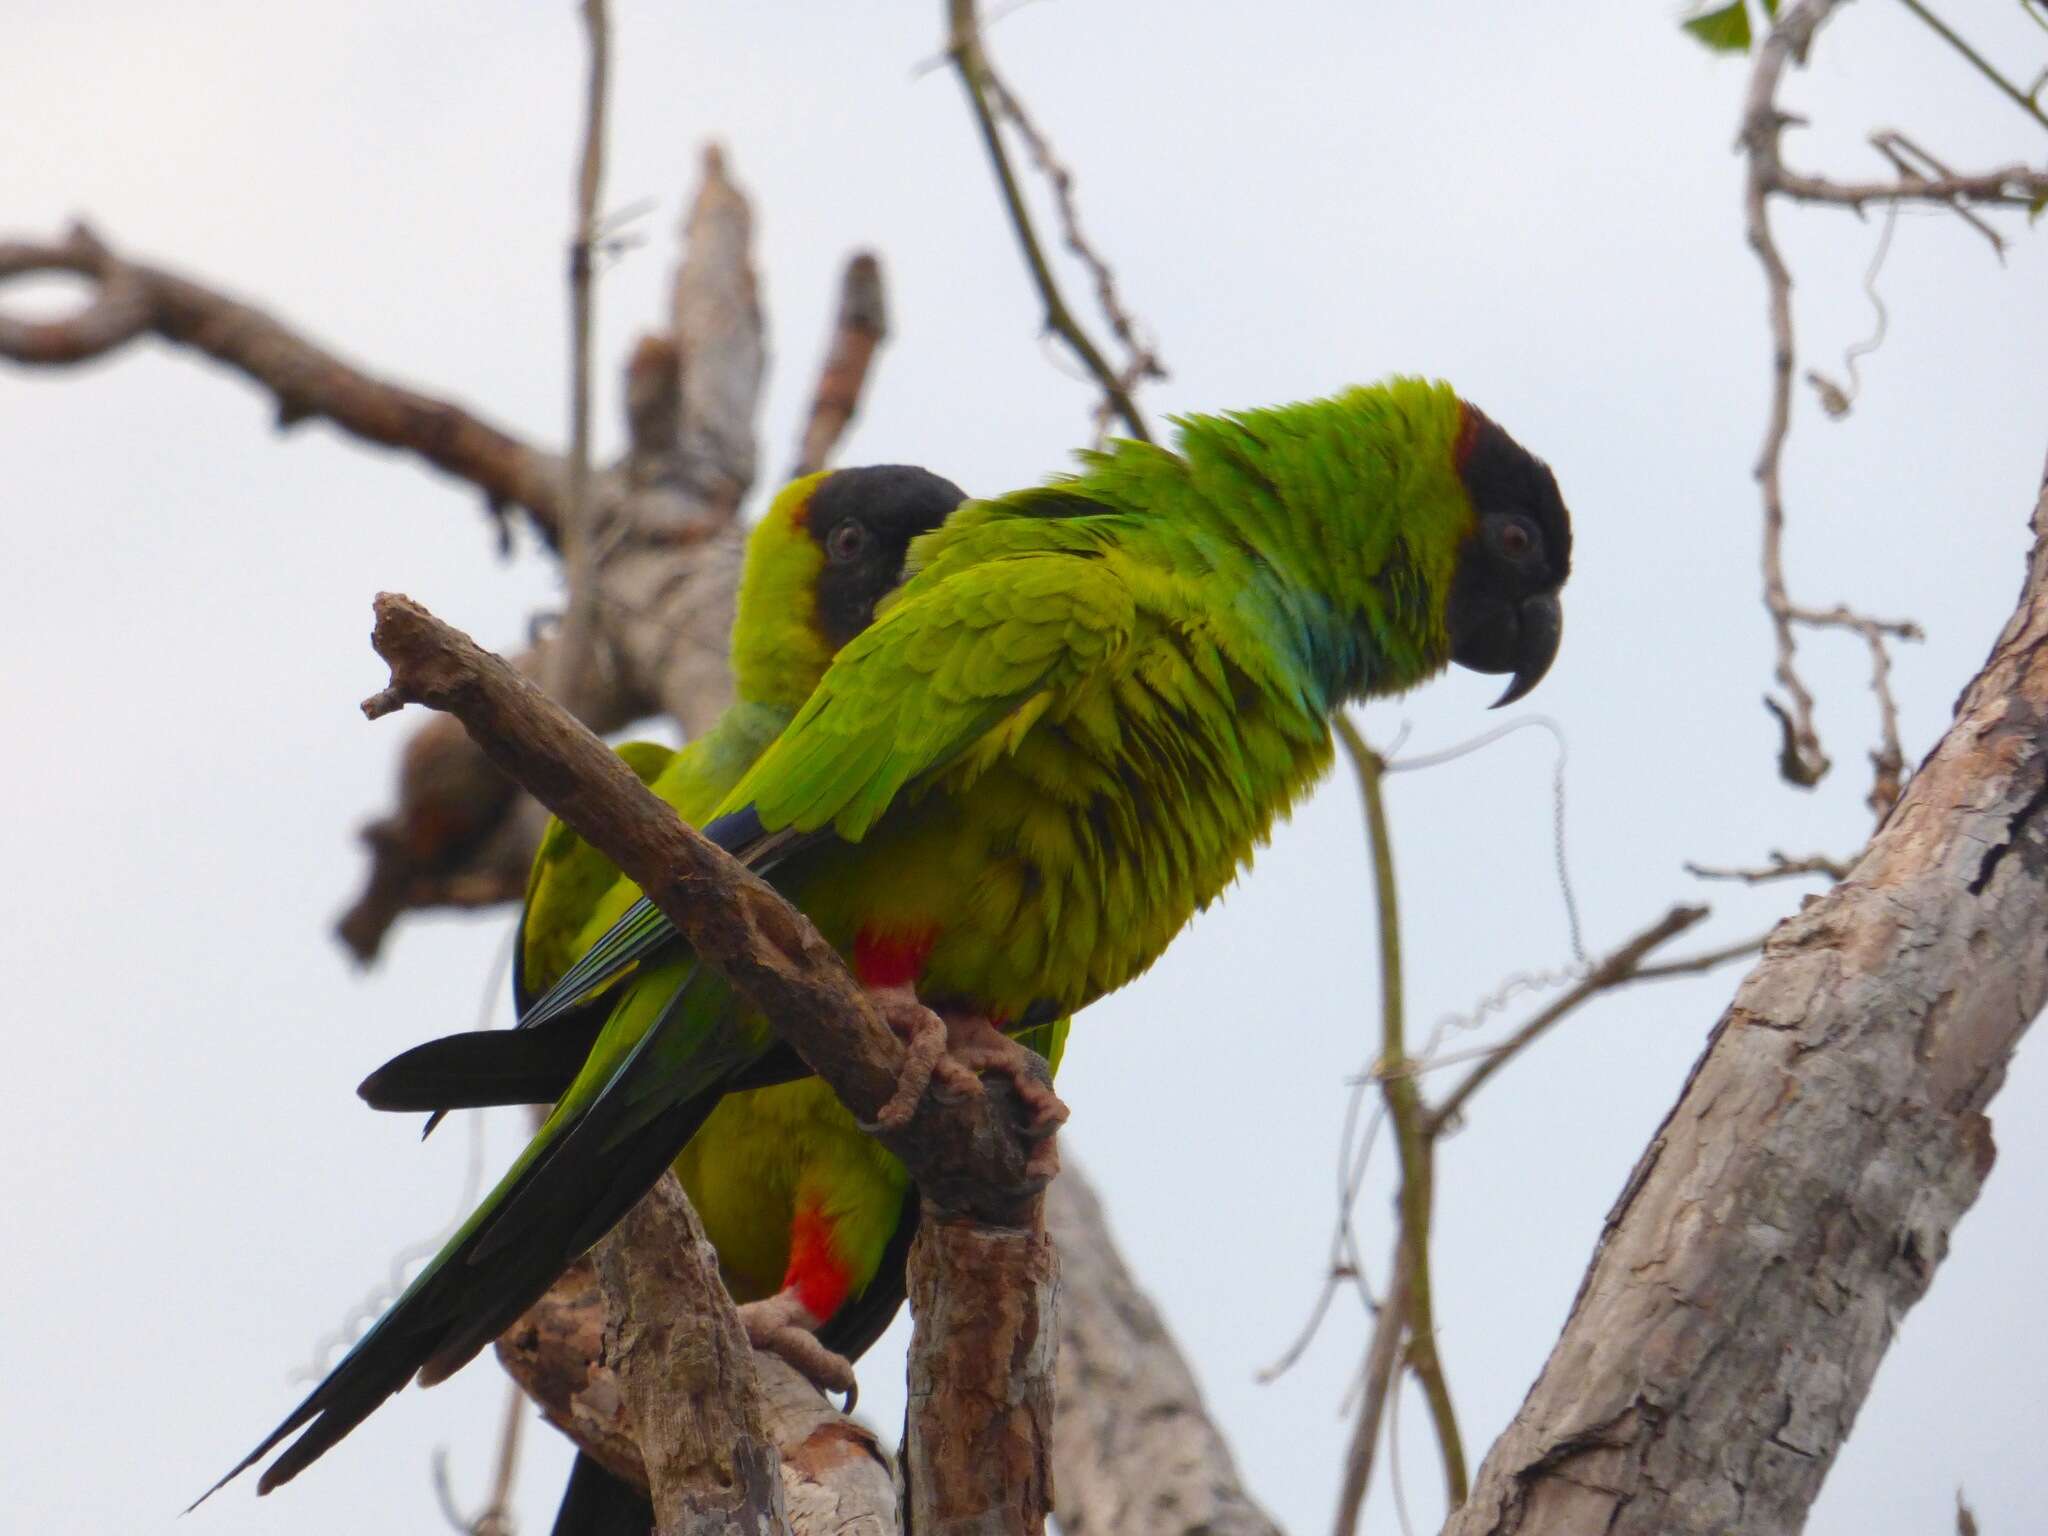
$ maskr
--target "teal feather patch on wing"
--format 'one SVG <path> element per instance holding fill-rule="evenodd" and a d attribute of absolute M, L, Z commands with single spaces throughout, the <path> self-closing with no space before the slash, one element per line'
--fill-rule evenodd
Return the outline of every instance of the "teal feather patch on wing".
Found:
<path fill-rule="evenodd" d="M 639 963 L 657 955 L 679 939 L 671 923 L 650 900 L 642 897 L 521 1016 L 516 1027 L 527 1030 L 547 1023 L 577 1007 L 591 994 L 623 976 Z"/>

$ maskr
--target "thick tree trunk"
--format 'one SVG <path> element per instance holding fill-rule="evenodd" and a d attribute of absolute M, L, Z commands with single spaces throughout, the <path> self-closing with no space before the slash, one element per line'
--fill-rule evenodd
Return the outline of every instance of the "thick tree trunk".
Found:
<path fill-rule="evenodd" d="M 2048 996 L 2048 494 L 2048 490 L 2034 509 L 2035 541 L 2018 609 L 1958 705 L 1954 722 L 1846 879 L 1776 930 L 1615 1206 L 1560 1341 L 1514 1422 L 1488 1455 L 1471 1498 L 1446 1526 L 1447 1536 L 1718 1536 L 1799 1531 L 1903 1316 L 1924 1293 L 1994 1159 L 1987 1107 L 2017 1042 Z"/>

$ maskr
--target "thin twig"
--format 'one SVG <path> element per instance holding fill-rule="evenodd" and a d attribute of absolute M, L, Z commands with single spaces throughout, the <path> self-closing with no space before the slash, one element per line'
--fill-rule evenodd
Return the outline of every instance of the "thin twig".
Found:
<path fill-rule="evenodd" d="M 1819 853 L 1796 858 L 1790 857 L 1780 850 L 1773 849 L 1767 854 L 1768 864 L 1763 867 L 1726 867 L 1708 866 L 1688 861 L 1682 866 L 1688 874 L 1703 880 L 1737 881 L 1752 885 L 1805 876 L 1820 876 L 1836 881 L 1846 878 L 1848 865 Z"/>
<path fill-rule="evenodd" d="M 1870 754 L 1873 771 L 1872 786 L 1865 803 L 1881 821 L 1897 802 L 1902 792 L 1905 766 L 1899 727 L 1898 707 L 1890 688 L 1891 661 L 1881 633 L 1875 625 L 1858 626 L 1870 650 L 1872 662 L 1871 687 L 1878 706 L 1880 725 L 1880 746 Z"/>
<path fill-rule="evenodd" d="M 1887 159 L 1906 181 L 1923 181 L 1928 179 L 1955 180 L 1957 172 L 1896 129 L 1872 135 L 1871 143 Z M 1956 194 L 1945 199 L 1947 206 L 1970 227 L 1986 238 L 2002 265 L 2006 248 L 2006 241 L 1986 220 L 1973 212 L 1962 195 Z M 1887 205 L 1895 211 L 1899 205 L 1896 199 Z"/>
<path fill-rule="evenodd" d="M 516 1383 L 508 1383 L 505 1414 L 501 1429 L 497 1465 L 491 1495 L 483 1509 L 475 1517 L 463 1515 L 454 1498 L 446 1448 L 437 1448 L 432 1460 L 432 1482 L 443 1517 L 453 1529 L 467 1536 L 511 1536 L 515 1528 L 510 1506 L 525 1421 L 526 1395 Z"/>
<path fill-rule="evenodd" d="M 1383 760 L 1367 745 L 1349 720 L 1340 713 L 1333 724 L 1359 779 L 1372 854 L 1381 964 L 1382 1020 L 1381 1088 L 1394 1128 L 1401 1165 L 1400 1212 L 1402 1276 L 1407 1292 L 1407 1356 L 1427 1399 L 1442 1458 L 1448 1507 L 1455 1510 L 1466 1498 L 1468 1479 L 1462 1441 L 1436 1345 L 1431 1287 L 1429 1244 L 1433 1197 L 1433 1143 L 1418 1088 L 1405 1071 L 1405 1018 L 1396 884 L 1382 790 Z"/>
<path fill-rule="evenodd" d="M 1648 981 L 1703 973 L 1736 960 L 1758 954 L 1769 937 L 1768 933 L 1761 933 L 1737 942 L 1695 955 L 1657 964 L 1639 967 L 1629 979 L 1633 981 Z"/>
<path fill-rule="evenodd" d="M 1152 438 L 1128 390 L 1071 313 L 1060 292 L 1035 231 L 990 104 L 988 84 L 991 72 L 982 44 L 975 0 L 947 0 L 949 23 L 948 54 L 963 85 L 995 174 L 1017 239 L 1045 307 L 1044 327 L 1064 340 L 1117 409 L 1133 437 L 1149 443 Z"/>
<path fill-rule="evenodd" d="M 2043 128 L 2048 128 L 2048 117 L 2033 98 L 2013 84 L 1969 44 L 1917 0 L 1900 0 L 1903 5 L 1945 41 L 2003 94 L 2009 98 Z"/>
<path fill-rule="evenodd" d="M 1833 7 L 1834 0 L 1802 0 L 1783 11 L 1757 49 L 1745 106 L 1742 140 L 1748 156 L 1745 196 L 1747 236 L 1765 272 L 1773 350 L 1770 404 L 1764 441 L 1754 472 L 1762 493 L 1764 523 L 1762 555 L 1765 606 L 1772 621 L 1776 644 L 1776 679 L 1790 700 L 1789 708 L 1769 701 L 1782 726 L 1780 773 L 1790 782 L 1807 788 L 1817 784 L 1831 766 L 1813 724 L 1813 699 L 1794 667 L 1796 648 L 1783 572 L 1784 511 L 1781 480 L 1782 450 L 1789 431 L 1795 354 L 1790 298 L 1791 278 L 1770 228 L 1768 199 L 1782 177 L 1778 144 L 1783 121 L 1774 97 L 1788 59 L 1803 58 L 1815 29 Z"/>
<path fill-rule="evenodd" d="M 610 30 L 605 0 L 583 0 L 582 15 L 590 54 L 581 151 L 576 186 L 575 225 L 567 256 L 571 349 L 571 411 L 566 499 L 561 544 L 567 594 L 563 619 L 552 645 L 544 680 L 548 691 L 570 707 L 597 655 L 596 531 L 591 489 L 592 338 L 596 257 L 608 103 Z"/>
<path fill-rule="evenodd" d="M 1476 1066 L 1425 1119 L 1422 1130 L 1432 1137 L 1454 1122 L 1476 1091 L 1516 1056 L 1581 1005 L 1601 993 L 1642 978 L 1641 962 L 1649 953 L 1706 918 L 1708 908 L 1677 906 L 1599 963 L 1585 979 L 1533 1017 Z"/>
<path fill-rule="evenodd" d="M 1415 1536 L 1413 1522 L 1408 1508 L 1401 1466 L 1400 1441 L 1400 1416 L 1401 1384 L 1398 1374 L 1389 1388 L 1388 1429 L 1388 1462 L 1390 1481 L 1397 1520 L 1402 1536 Z"/>
<path fill-rule="evenodd" d="M 1361 1392 L 1358 1414 L 1347 1450 L 1333 1536 L 1355 1536 L 1374 1467 L 1381 1423 L 1390 1390 L 1398 1374 L 1398 1346 L 1407 1322 L 1406 1263 L 1398 1243 L 1391 1268 L 1394 1279 L 1387 1296 L 1377 1312 L 1361 1371 Z"/>
<path fill-rule="evenodd" d="M 1164 379 L 1168 376 L 1150 339 L 1140 335 L 1139 326 L 1120 300 L 1112 270 L 1083 232 L 1073 189 L 1072 171 L 1058 159 L 1049 141 L 1015 95 L 993 69 L 983 51 L 984 82 L 996 109 L 1012 123 L 1031 155 L 1034 166 L 1053 188 L 1064 244 L 1088 269 L 1103 316 L 1130 358 L 1121 377 L 1128 390 L 1144 379 Z"/>
<path fill-rule="evenodd" d="M 1775 102 L 1787 62 L 1805 62 L 1814 34 L 1839 0 L 1801 0 L 1783 9 L 1758 48 L 1745 101 L 1741 142 L 1748 158 L 1744 212 L 1749 240 L 1765 272 L 1772 341 L 1771 400 L 1763 443 L 1755 469 L 1763 504 L 1764 525 L 1761 557 L 1765 605 L 1777 641 L 1775 676 L 1788 702 L 1765 697 L 1781 728 L 1780 773 L 1789 783 L 1814 786 L 1831 766 L 1817 735 L 1813 698 L 1796 671 L 1794 626 L 1849 629 L 1862 636 L 1873 652 L 1873 688 L 1880 712 L 1880 746 L 1872 756 L 1876 779 L 1868 801 L 1881 818 L 1896 799 L 1904 774 L 1896 708 L 1889 691 L 1888 639 L 1919 639 L 1921 631 L 1910 621 L 1883 621 L 1854 613 L 1845 606 L 1823 611 L 1795 605 L 1788 596 L 1783 569 L 1784 511 L 1781 458 L 1789 430 L 1796 357 L 1790 299 L 1791 277 L 1770 228 L 1769 199 L 1773 194 L 1861 209 L 1866 202 L 1944 202 L 1996 241 L 1998 237 L 1965 204 L 2024 205 L 2048 189 L 2048 175 L 2016 166 L 1977 177 L 1957 176 L 1897 135 L 1884 135 L 1873 141 L 1902 174 L 1892 183 L 1849 184 L 1792 173 L 1782 163 L 1779 138 L 1788 119 Z M 1931 178 L 1916 174 L 1900 153 L 1910 150 L 1939 174 Z"/>

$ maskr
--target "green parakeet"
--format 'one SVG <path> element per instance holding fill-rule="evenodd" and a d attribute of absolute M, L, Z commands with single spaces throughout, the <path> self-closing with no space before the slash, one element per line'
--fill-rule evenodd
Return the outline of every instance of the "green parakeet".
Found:
<path fill-rule="evenodd" d="M 903 1298 L 903 1264 L 917 1212 L 902 1165 L 864 1133 L 826 1085 L 807 1079 L 727 1095 L 674 1163 L 719 1255 L 724 1275 L 752 1334 L 828 1385 L 851 1387 L 850 1363 L 888 1326 Z M 784 489 L 749 538 L 730 652 L 737 700 L 711 731 L 679 752 L 643 741 L 617 749 L 636 775 L 686 820 L 704 821 L 816 685 L 839 644 L 870 620 L 874 603 L 898 582 L 909 539 L 934 527 L 964 498 L 956 486 L 920 470 L 889 466 L 808 477 Z M 386 1064 L 360 1090 L 378 1108 L 447 1110 L 458 1105 L 551 1102 L 568 1088 L 590 1047 L 592 1032 L 560 1024 L 539 1030 L 474 1032 L 429 1043 Z M 609 861 L 565 824 L 551 819 L 535 854 L 515 951 L 515 1006 L 523 1012 L 638 895 Z M 647 1529 L 653 1520 L 644 1497 L 580 1456 L 556 1535 Z M 804 1313 L 760 1305 L 784 1291 L 805 1298 Z M 822 1346 L 809 1330 L 830 1324 Z"/>
<path fill-rule="evenodd" d="M 800 712 L 728 795 L 706 832 L 801 905 L 905 1034 L 943 1028 L 967 1062 L 1004 1065 L 1005 1031 L 1063 1018 L 1145 970 L 1192 914 L 1217 896 L 1332 757 L 1328 714 L 1352 701 L 1411 688 L 1452 663 L 1512 676 L 1503 704 L 1532 689 L 1555 657 L 1570 550 L 1569 518 L 1549 470 L 1445 384 L 1401 379 L 1301 405 L 1179 421 L 1178 451 L 1121 441 L 1047 486 L 965 506 L 911 548 L 908 579 L 838 656 Z M 709 967 L 699 967 L 653 907 L 637 901 L 526 1015 L 536 1027 L 572 1014 L 625 973 L 589 1061 L 532 1144 L 459 1235 L 332 1374 L 241 1465 L 298 1436 L 264 1472 L 263 1489 L 292 1477 L 410 1377 L 438 1381 L 468 1360 L 645 1191 L 726 1092 L 778 1051 L 773 1034 Z"/>
<path fill-rule="evenodd" d="M 780 1350 L 824 1385 L 851 1388 L 849 1363 L 887 1326 L 901 1300 L 907 1177 L 899 1162 L 865 1134 L 825 1084 L 809 1078 L 727 1095 L 674 1164 L 721 1257 L 726 1279 L 758 1344 Z M 646 742 L 619 748 L 628 765 L 686 820 L 704 821 L 821 678 L 837 645 L 897 580 L 908 538 L 937 525 L 963 493 L 920 470 L 841 471 L 812 496 L 812 481 L 799 482 L 780 497 L 750 539 L 731 651 L 739 700 L 711 733 L 678 754 Z M 417 1110 L 552 1101 L 566 1091 L 587 1054 L 604 1011 L 586 1007 L 578 1017 L 531 1030 L 470 1032 L 415 1047 L 370 1076 L 359 1091 L 376 1108 Z M 613 865 L 564 824 L 549 822 L 532 868 L 516 954 L 515 1003 L 525 1011 L 638 896 Z M 830 598 L 830 577 L 857 545 L 865 551 L 856 603 L 846 603 L 820 645 L 817 612 Z M 820 1350 L 809 1332 L 837 1319 L 828 1350 Z M 866 1295 L 886 1256 L 895 1260 L 879 1295 Z M 1032 1042 L 1045 1055 L 1056 1049 L 1053 1026 Z M 751 1305 L 782 1296 L 780 1307 Z"/>

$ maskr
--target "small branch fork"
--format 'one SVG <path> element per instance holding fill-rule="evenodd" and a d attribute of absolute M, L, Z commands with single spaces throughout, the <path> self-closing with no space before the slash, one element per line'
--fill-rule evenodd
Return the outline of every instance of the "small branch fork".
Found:
<path fill-rule="evenodd" d="M 965 89 L 1023 255 L 1044 305 L 1044 327 L 1066 343 L 1103 392 L 1097 432 L 1113 417 L 1121 418 L 1131 436 L 1150 443 L 1152 437 L 1132 395 L 1144 379 L 1166 376 L 1149 341 L 1145 341 L 1117 296 L 1112 273 L 1080 230 L 1072 189 L 1072 173 L 1056 159 L 1045 137 L 1025 113 L 1017 97 L 997 78 L 986 52 L 975 0 L 947 0 L 948 55 Z M 1130 354 L 1124 370 L 1113 368 L 1066 304 L 1037 235 L 1001 135 L 997 113 L 1009 119 L 1025 141 L 1036 166 L 1052 182 L 1066 246 L 1087 265 L 1108 324 Z"/>
<path fill-rule="evenodd" d="M 1783 561 L 1785 521 L 1781 460 L 1789 431 L 1796 364 L 1790 275 L 1769 223 L 1772 196 L 1862 211 L 1869 203 L 1946 205 L 2002 247 L 1999 237 L 1973 210 L 2026 208 L 2048 194 L 2048 171 L 2015 165 L 1977 174 L 1955 173 L 1896 133 L 1875 135 L 1873 143 L 1899 173 L 1890 181 L 1845 182 L 1790 170 L 1781 157 L 1781 132 L 1793 119 L 1776 104 L 1787 63 L 1806 63 L 1815 34 L 1840 0 L 1797 0 L 1783 8 L 1755 51 L 1739 139 L 1748 162 L 1745 190 L 1745 229 L 1765 274 L 1772 341 L 1771 398 L 1763 443 L 1755 469 L 1763 507 L 1762 593 L 1776 641 L 1775 678 L 1783 696 L 1764 699 L 1780 726 L 1779 769 L 1786 781 L 1806 788 L 1817 784 L 1832 766 L 1816 731 L 1813 698 L 1796 668 L 1797 630 L 1845 630 L 1862 638 L 1871 653 L 1871 683 L 1879 718 L 1879 745 L 1871 754 L 1874 781 L 1866 802 L 1881 821 L 1899 797 L 1906 773 L 1896 703 L 1891 693 L 1888 642 L 1920 640 L 1923 633 L 1912 620 L 1870 618 L 1841 605 L 1823 610 L 1794 603 L 1787 591 Z M 1911 7 L 1955 43 L 1919 6 Z"/>
<path fill-rule="evenodd" d="M 1463 1447 L 1436 1346 L 1429 1248 L 1436 1144 L 1459 1125 L 1471 1098 L 1508 1064 L 1589 1000 L 1639 981 L 1698 973 L 1758 950 L 1762 937 L 1653 966 L 1649 957 L 1707 917 L 1704 906 L 1676 906 L 1603 958 L 1589 965 L 1574 985 L 1489 1051 L 1433 1106 L 1424 1100 L 1416 1078 L 1441 1062 L 1409 1057 L 1405 1042 L 1405 1014 L 1397 894 L 1382 783 L 1389 766 L 1341 716 L 1336 723 L 1337 737 L 1360 782 L 1373 867 L 1382 988 L 1381 1043 L 1370 1077 L 1378 1083 L 1400 1162 L 1396 1236 L 1387 1293 L 1372 1305 L 1374 1323 L 1358 1385 L 1359 1407 L 1347 1456 L 1335 1526 L 1336 1536 L 1355 1536 L 1376 1461 L 1381 1424 L 1401 1370 L 1413 1371 L 1429 1409 L 1443 1463 L 1448 1508 L 1458 1509 L 1468 1493 Z M 1356 1274 L 1358 1244 L 1350 1228 L 1350 1205 L 1363 1170 L 1348 1153 L 1333 1265 L 1306 1332 L 1312 1335 L 1337 1287 Z M 1307 1334 L 1268 1378 L 1300 1355 Z"/>
<path fill-rule="evenodd" d="M 1703 880 L 1736 881 L 1752 885 L 1799 877 L 1818 876 L 1835 882 L 1847 877 L 1848 864 L 1818 853 L 1793 859 L 1778 849 L 1768 853 L 1768 865 L 1754 868 L 1709 866 L 1688 862 L 1684 866 L 1686 873 Z"/>
<path fill-rule="evenodd" d="M 391 667 L 391 683 L 362 706 L 373 720 L 415 701 L 454 714 L 496 765 L 608 857 L 661 908 L 701 959 L 727 976 L 863 1120 L 872 1121 L 896 1092 L 906 1050 L 816 930 L 769 887 L 678 820 L 612 752 L 510 667 L 402 596 L 380 595 L 373 644 Z M 1031 1149 L 1008 1087 L 995 1081 L 985 1093 L 942 1104 L 927 1096 L 906 1127 L 879 1137 L 906 1165 L 925 1196 L 925 1217 L 910 1271 L 917 1323 L 912 1358 L 923 1362 L 906 1451 L 919 1532 L 1041 1531 L 1050 1499 L 1051 1315 L 1057 1265 L 1043 1227 L 1043 1180 L 1030 1173 Z M 974 1327 L 934 1327 L 934 1319 L 979 1318 Z"/>

